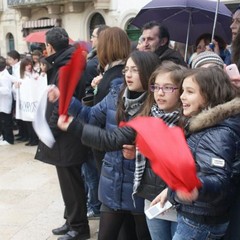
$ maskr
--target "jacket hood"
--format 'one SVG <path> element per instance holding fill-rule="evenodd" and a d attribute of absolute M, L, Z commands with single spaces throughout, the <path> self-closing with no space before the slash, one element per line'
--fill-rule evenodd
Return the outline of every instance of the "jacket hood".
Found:
<path fill-rule="evenodd" d="M 196 116 L 191 118 L 189 124 L 189 132 L 194 133 L 192 132 L 197 132 L 203 129 L 207 128 L 212 127 L 218 124 L 225 125 L 233 129 L 240 134 L 240 98 L 236 98 L 232 100 L 223 104 L 220 104 L 212 108 L 210 108 L 201 112 L 201 113 Z"/>

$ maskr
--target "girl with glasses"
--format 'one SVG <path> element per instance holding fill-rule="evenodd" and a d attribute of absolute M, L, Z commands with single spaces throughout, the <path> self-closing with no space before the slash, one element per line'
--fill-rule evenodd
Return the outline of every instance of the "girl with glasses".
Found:
<path fill-rule="evenodd" d="M 136 204 L 139 197 L 145 198 L 145 207 L 148 208 L 152 200 L 167 187 L 163 180 L 153 173 L 149 161 L 138 152 L 132 151 L 136 146 L 123 144 L 133 144 L 135 139 L 135 132 L 129 128 L 116 128 L 111 132 L 86 124 L 83 128 L 83 124 L 74 119 L 71 124 L 64 124 L 65 117 L 60 117 L 59 123 L 59 127 L 68 131 L 75 132 L 80 137 L 83 130 L 82 141 L 87 145 L 103 150 L 111 151 L 119 149 L 123 149 L 123 154 L 126 159 L 136 159 L 136 163 L 132 160 L 128 160 L 136 165 L 134 185 L 131 185 L 134 199 Z M 185 68 L 172 62 L 163 62 L 154 72 L 151 76 L 147 86 L 144 88 L 148 90 L 147 99 L 146 99 L 141 112 L 137 115 L 160 117 L 170 126 L 177 125 L 180 117 L 180 85 L 185 69 Z M 157 239 L 168 240 L 172 239 L 176 226 L 175 222 L 156 218 L 151 220 L 147 220 L 148 227 L 151 235 L 151 239 Z M 144 72 L 132 62 L 132 65 L 128 60 L 123 72 L 125 76 L 125 80 L 128 87 L 130 89 L 138 85 L 132 80 L 137 77 L 143 76 Z M 126 106 L 126 102 L 122 101 L 119 104 L 119 109 L 118 113 L 123 113 Z M 119 119 L 125 121 L 128 119 L 122 118 Z M 131 105 L 135 108 L 135 104 Z"/>
<path fill-rule="evenodd" d="M 135 157 L 128 159 L 124 156 L 120 146 L 117 151 L 106 152 L 104 158 L 100 176 L 99 187 L 99 199 L 102 203 L 100 215 L 100 224 L 98 240 L 107 240 L 118 239 L 120 230 L 123 225 L 125 230 L 127 229 L 126 239 L 138 239 L 144 240 L 151 239 L 146 222 L 144 211 L 144 200 L 140 197 L 135 197 L 133 202 L 132 196 L 135 165 Z M 124 83 L 117 85 L 111 89 L 109 93 L 103 100 L 93 107 L 82 106 L 75 98 L 71 104 L 69 109 L 69 113 L 75 116 L 74 120 L 71 116 L 66 122 L 66 116 L 60 116 L 58 124 L 60 128 L 81 137 L 81 124 L 78 124 L 79 119 L 92 124 L 98 126 L 105 126 L 106 130 L 112 131 L 117 128 L 120 121 L 127 121 L 135 116 L 140 112 L 147 97 L 148 83 L 148 79 L 157 66 L 159 61 L 155 53 L 135 51 L 130 54 L 124 67 Z M 102 140 L 101 136 L 91 135 L 93 141 L 99 144 Z M 97 146 L 96 148 L 102 150 L 109 150 Z M 135 220 L 133 225 L 131 221 L 132 217 Z"/>

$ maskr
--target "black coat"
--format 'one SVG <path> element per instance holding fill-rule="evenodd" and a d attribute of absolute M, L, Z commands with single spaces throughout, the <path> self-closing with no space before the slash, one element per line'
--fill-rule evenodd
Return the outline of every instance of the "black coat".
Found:
<path fill-rule="evenodd" d="M 37 159 L 44 162 L 58 166 L 66 167 L 74 165 L 78 165 L 84 162 L 87 157 L 87 147 L 84 146 L 79 139 L 66 132 L 61 131 L 57 126 L 58 114 L 58 102 L 52 103 L 48 102 L 47 104 L 46 117 L 47 121 L 54 136 L 56 141 L 52 148 L 47 147 L 44 143 L 40 141 L 37 150 L 35 157 Z M 60 67 L 64 66 L 70 59 L 72 54 L 75 48 L 70 46 L 65 49 L 52 55 L 45 60 L 49 61 L 52 65 L 52 68 L 47 72 L 49 84 L 53 84 L 58 85 L 58 74 Z M 83 97 L 85 93 L 85 83 L 81 80 L 78 85 L 78 96 Z"/>
<path fill-rule="evenodd" d="M 186 61 L 185 63 L 184 59 L 179 52 L 175 50 L 170 48 L 166 45 L 167 46 L 162 46 L 158 48 L 155 52 L 155 54 L 157 54 L 161 62 L 164 61 L 171 61 L 177 64 L 179 64 L 183 66 L 188 67 Z"/>
<path fill-rule="evenodd" d="M 74 130 L 81 137 L 82 142 L 88 146 L 96 147 L 94 148 L 107 151 L 121 150 L 124 143 L 125 144 L 132 144 L 135 140 L 135 131 L 129 127 L 117 128 L 110 132 L 96 127 L 91 125 L 85 124 L 84 126 L 79 123 Z M 143 175 L 141 181 L 141 183 L 137 190 L 137 196 L 139 196 L 150 201 L 151 201 L 161 192 L 167 187 L 164 181 L 154 173 L 150 165 L 150 162 L 146 158 L 146 163 Z"/>

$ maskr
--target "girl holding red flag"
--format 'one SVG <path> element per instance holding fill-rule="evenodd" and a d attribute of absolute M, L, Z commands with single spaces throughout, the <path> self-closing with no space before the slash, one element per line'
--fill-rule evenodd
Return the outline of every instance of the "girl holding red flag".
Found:
<path fill-rule="evenodd" d="M 77 116 L 69 128 L 68 127 L 73 119 L 70 116 L 67 121 L 64 115 L 60 116 L 59 127 L 63 130 L 69 129 L 68 131 L 81 138 L 81 129 L 78 128 L 79 119 L 98 126 L 106 125 L 106 129 L 111 130 L 115 129 L 120 121 L 126 121 L 136 116 L 142 108 L 147 96 L 148 79 L 157 66 L 159 61 L 155 53 L 135 51 L 131 53 L 126 63 L 123 73 L 125 76 L 125 82 L 112 87 L 108 95 L 100 102 L 96 105 L 92 107 L 83 106 L 74 99 L 70 106 L 69 111 L 72 115 Z M 137 235 L 137 239 L 142 240 L 151 239 L 147 226 L 144 212 L 144 200 L 140 197 L 135 197 L 135 202 L 133 202 L 132 197 L 133 182 L 135 166 L 135 159 L 130 160 L 125 158 L 121 151 L 107 152 L 104 157 L 100 178 L 99 187 L 99 199 L 102 203 L 100 217 L 99 240 L 117 239 L 121 228 L 124 224 L 128 224 L 129 217 L 133 216 L 135 223 L 135 229 L 128 229 L 128 239 L 136 239 L 132 236 Z M 60 121 L 63 120 L 61 126 Z"/>
<path fill-rule="evenodd" d="M 198 176 L 203 186 L 199 189 L 195 189 L 190 193 L 178 191 L 169 191 L 169 196 L 171 201 L 179 204 L 178 211 L 178 225 L 173 240 L 194 239 L 202 240 L 213 239 L 221 239 L 225 234 L 229 221 L 229 211 L 233 202 L 236 192 L 236 188 L 239 177 L 239 162 L 240 150 L 239 146 L 240 138 L 240 129 L 239 125 L 240 117 L 240 98 L 237 97 L 237 91 L 231 84 L 228 77 L 223 71 L 216 67 L 209 67 L 189 70 L 185 76 L 182 85 L 182 92 L 181 99 L 183 106 L 183 115 L 188 118 L 187 137 L 187 141 L 195 160 L 198 170 Z"/>

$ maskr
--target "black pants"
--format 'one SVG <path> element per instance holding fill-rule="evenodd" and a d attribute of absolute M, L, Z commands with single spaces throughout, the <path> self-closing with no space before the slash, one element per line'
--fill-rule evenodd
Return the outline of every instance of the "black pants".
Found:
<path fill-rule="evenodd" d="M 88 224 L 87 213 L 86 200 L 86 196 L 85 192 L 84 183 L 79 170 L 82 165 L 76 165 L 74 166 L 66 167 L 62 167 L 56 166 L 59 181 L 63 199 L 65 206 L 64 218 L 65 218 L 72 229 L 76 231 L 80 231 L 80 229 Z"/>
<path fill-rule="evenodd" d="M 239 226 L 240 222 L 240 185 L 238 185 L 237 191 L 237 195 L 235 196 L 233 204 L 230 210 L 230 220 L 228 228 L 225 237 L 222 239 L 227 240 L 239 240 L 240 238 L 240 230 Z"/>
<path fill-rule="evenodd" d="M 34 129 L 32 125 L 32 122 L 28 121 L 25 122 L 27 128 L 27 132 L 28 138 L 30 143 L 36 143 L 38 142 L 38 138 L 37 134 L 36 134 Z"/>
<path fill-rule="evenodd" d="M 0 113 L 0 118 L 2 130 L 3 140 L 6 140 L 8 143 L 13 144 L 14 142 L 13 128 L 13 124 L 12 113 L 8 114 L 1 112 Z"/>
<path fill-rule="evenodd" d="M 19 131 L 19 133 L 18 131 L 19 137 L 25 138 L 23 139 L 27 141 L 29 138 L 27 127 L 26 121 L 25 121 L 18 119 L 17 118 L 17 123 Z"/>
<path fill-rule="evenodd" d="M 129 211 L 119 210 L 116 211 L 109 208 L 102 204 L 100 216 L 100 225 L 98 237 L 98 240 L 111 240 L 115 239 L 134 240 L 151 240 L 150 234 L 147 226 L 146 219 L 144 213 L 140 214 L 133 213 Z"/>

